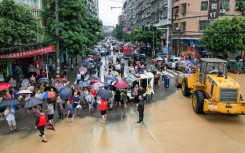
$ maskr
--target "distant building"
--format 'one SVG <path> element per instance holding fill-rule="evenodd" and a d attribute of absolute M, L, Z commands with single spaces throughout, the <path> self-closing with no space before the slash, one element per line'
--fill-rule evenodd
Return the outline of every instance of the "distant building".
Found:
<path fill-rule="evenodd" d="M 109 26 L 103 25 L 103 33 L 108 34 L 112 33 L 115 28 L 114 26 Z"/>
<path fill-rule="evenodd" d="M 92 16 L 99 17 L 99 0 L 86 0 L 85 2 L 89 12 Z"/>

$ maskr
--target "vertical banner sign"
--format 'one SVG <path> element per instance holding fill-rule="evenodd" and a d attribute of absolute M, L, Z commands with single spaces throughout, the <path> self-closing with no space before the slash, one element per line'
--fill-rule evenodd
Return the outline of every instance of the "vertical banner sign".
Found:
<path fill-rule="evenodd" d="M 218 19 L 220 9 L 219 8 L 219 0 L 209 0 L 209 6 L 208 15 L 208 19 L 209 21 L 213 20 Z"/>

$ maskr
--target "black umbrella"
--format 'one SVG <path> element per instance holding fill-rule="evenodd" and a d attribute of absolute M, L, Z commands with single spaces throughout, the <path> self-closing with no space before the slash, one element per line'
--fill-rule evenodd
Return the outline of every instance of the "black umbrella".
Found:
<path fill-rule="evenodd" d="M 57 89 L 53 86 L 47 86 L 46 88 L 45 86 L 44 92 L 52 90 L 50 89 L 52 88 L 55 93 L 57 93 Z"/>
<path fill-rule="evenodd" d="M 109 91 L 105 89 L 102 89 L 98 91 L 97 94 L 98 96 L 104 99 L 108 99 L 113 97 L 113 94 Z"/>
<path fill-rule="evenodd" d="M 15 105 L 19 104 L 19 101 L 16 99 L 11 99 L 7 100 L 3 100 L 3 101 L 0 105 L 2 108 L 4 106 Z"/>
<path fill-rule="evenodd" d="M 26 78 L 30 78 L 33 74 L 36 78 L 37 74 L 36 72 L 28 72 L 25 76 Z"/>
<path fill-rule="evenodd" d="M 40 84 L 47 82 L 46 83 L 52 82 L 47 78 L 40 78 L 38 81 L 39 85 Z"/>
<path fill-rule="evenodd" d="M 42 103 L 41 99 L 32 97 L 30 97 L 25 103 L 24 108 L 30 108 L 37 105 L 42 104 Z"/>
<path fill-rule="evenodd" d="M 64 88 L 60 90 L 59 90 L 58 94 L 62 100 L 64 100 L 69 99 L 72 94 L 72 92 L 71 88 L 67 87 Z"/>

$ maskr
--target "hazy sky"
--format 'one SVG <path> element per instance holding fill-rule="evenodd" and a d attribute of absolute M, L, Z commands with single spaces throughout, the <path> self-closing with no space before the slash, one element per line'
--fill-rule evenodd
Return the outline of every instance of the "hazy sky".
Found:
<path fill-rule="evenodd" d="M 111 10 L 111 7 L 122 7 L 123 5 L 124 0 L 99 0 L 99 18 L 103 21 L 103 25 L 107 25 L 114 26 L 118 23 L 118 16 L 122 13 L 122 9 L 120 8 L 116 8 Z"/>

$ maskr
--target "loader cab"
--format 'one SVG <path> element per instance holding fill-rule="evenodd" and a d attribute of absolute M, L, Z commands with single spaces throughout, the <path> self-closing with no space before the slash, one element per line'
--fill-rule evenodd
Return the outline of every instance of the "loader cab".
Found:
<path fill-rule="evenodd" d="M 227 61 L 221 59 L 215 58 L 201 58 L 200 63 L 200 68 L 199 66 L 200 71 L 199 76 L 199 83 L 200 81 L 203 85 L 206 79 L 207 75 L 217 75 L 217 77 L 221 77 L 225 76 L 226 79 L 227 77 L 227 67 L 226 65 Z"/>

